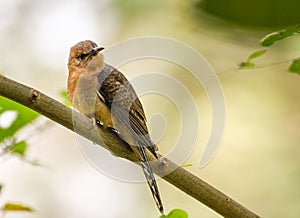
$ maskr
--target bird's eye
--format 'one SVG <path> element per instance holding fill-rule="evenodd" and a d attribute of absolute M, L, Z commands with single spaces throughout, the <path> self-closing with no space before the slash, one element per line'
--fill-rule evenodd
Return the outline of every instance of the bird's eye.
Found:
<path fill-rule="evenodd" d="M 82 60 L 88 56 L 88 54 L 82 53 L 78 55 L 75 57 L 79 60 Z"/>

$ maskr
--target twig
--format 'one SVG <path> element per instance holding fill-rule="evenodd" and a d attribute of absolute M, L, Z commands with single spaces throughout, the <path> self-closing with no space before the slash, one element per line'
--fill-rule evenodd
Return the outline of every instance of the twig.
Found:
<path fill-rule="evenodd" d="M 127 144 L 123 141 L 113 132 L 109 131 L 105 131 L 100 128 L 87 128 L 88 126 L 92 127 L 91 120 L 85 116 L 73 111 L 68 107 L 57 101 L 32 88 L 26 86 L 0 75 L 0 95 L 10 99 L 30 108 L 73 131 L 76 130 L 76 133 L 108 149 L 117 156 L 125 158 L 131 161 L 137 161 L 133 152 L 129 149 Z M 198 200 L 226 218 L 258 218 L 260 217 L 229 197 L 191 173 L 168 160 L 168 166 L 162 167 L 159 161 L 152 161 L 152 166 L 155 173 L 187 194 Z"/>

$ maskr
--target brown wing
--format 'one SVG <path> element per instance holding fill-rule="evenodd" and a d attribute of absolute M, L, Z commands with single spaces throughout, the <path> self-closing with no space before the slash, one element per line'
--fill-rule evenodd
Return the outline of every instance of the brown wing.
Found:
<path fill-rule="evenodd" d="M 124 75 L 112 66 L 106 65 L 104 69 L 98 76 L 98 79 L 100 86 L 99 92 L 103 98 L 105 102 L 111 110 L 112 116 L 118 119 L 128 130 L 132 136 L 137 142 L 141 146 L 145 147 L 157 158 L 155 147 L 149 136 L 147 127 L 146 123 L 146 119 L 141 102 L 139 100 L 133 88 L 129 82 Z"/>

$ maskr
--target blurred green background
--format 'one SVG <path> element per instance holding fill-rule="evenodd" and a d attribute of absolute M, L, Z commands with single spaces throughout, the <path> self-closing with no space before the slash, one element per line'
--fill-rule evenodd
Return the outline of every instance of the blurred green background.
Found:
<path fill-rule="evenodd" d="M 199 0 L 198 3 L 199 7 L 218 16 L 223 17 L 238 23 L 253 25 L 269 26 L 288 25 L 295 24 L 299 23 L 300 18 L 300 14 L 298 13 L 298 9 L 300 6 L 300 2 L 296 0 L 288 0 L 284 1 L 278 0 L 238 0 L 229 0 L 225 1 L 219 0 Z"/>
<path fill-rule="evenodd" d="M 232 197 L 237 201 L 264 217 L 279 218 L 283 217 L 296 218 L 300 216 L 300 169 L 299 148 L 300 136 L 299 132 L 300 114 L 300 76 L 286 72 L 290 63 L 273 64 L 299 56 L 300 37 L 294 37 L 278 43 L 262 58 L 258 59 L 258 65 L 269 65 L 266 67 L 240 71 L 237 65 L 253 51 L 260 49 L 259 41 L 265 34 L 300 21 L 298 10 L 300 4 L 297 0 L 281 1 L 222 1 L 210 0 L 196 1 L 120 0 L 86 1 L 80 0 L 52 1 L 14 0 L 8 1 L 0 0 L 0 35 L 1 45 L 0 73 L 36 88 L 62 101 L 59 92 L 66 88 L 68 55 L 70 47 L 81 40 L 90 39 L 105 47 L 130 38 L 150 35 L 168 37 L 184 42 L 198 51 L 205 57 L 218 74 L 226 100 L 226 127 L 221 147 L 212 161 L 204 168 L 198 168 L 199 161 L 209 135 L 212 120 L 209 102 L 202 88 L 179 67 L 171 66 L 167 63 L 161 65 L 152 60 L 139 61 L 120 67 L 129 79 L 141 72 L 162 71 L 169 74 L 187 86 L 192 93 L 199 110 L 200 122 L 200 132 L 197 145 L 186 163 L 193 163 L 188 169 L 209 183 Z M 141 217 L 150 218 L 159 216 L 146 184 L 124 183 L 101 174 L 90 165 L 81 153 L 73 133 L 49 121 L 48 128 L 41 133 L 31 132 L 29 158 L 38 160 L 43 167 L 32 166 L 16 158 L 3 159 L 0 163 L 0 181 L 4 186 L 0 199 L 0 204 L 9 200 L 17 200 L 31 205 L 38 210 L 32 214 L 21 213 L 7 214 L 6 218 L 50 218 Z M 214 212 L 164 181 L 160 180 L 159 184 L 161 193 L 167 212 L 175 208 L 185 209 L 191 217 L 221 217 Z M 180 128 L 179 115 L 172 105 L 161 99 L 149 96 L 142 97 L 147 117 L 158 111 L 164 113 L 167 121 L 166 137 L 159 145 L 160 151 L 164 154 Z"/>

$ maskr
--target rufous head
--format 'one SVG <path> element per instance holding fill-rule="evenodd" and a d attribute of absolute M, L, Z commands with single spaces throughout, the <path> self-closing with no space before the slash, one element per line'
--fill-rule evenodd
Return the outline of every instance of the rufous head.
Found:
<path fill-rule="evenodd" d="M 68 66 L 69 73 L 68 80 L 68 96 L 70 101 L 73 102 L 74 92 L 77 86 L 77 82 L 83 73 L 88 73 L 94 74 L 100 72 L 104 66 L 104 62 L 102 54 L 98 53 L 105 48 L 101 47 L 98 47 L 97 44 L 90 40 L 86 40 L 78 43 L 71 48 L 69 57 Z M 99 72 L 94 72 L 98 70 Z"/>
<path fill-rule="evenodd" d="M 80 71 L 80 69 L 84 69 L 94 57 L 98 55 L 100 51 L 104 49 L 103 47 L 98 47 L 96 43 L 92 41 L 88 40 L 86 40 L 78 43 L 72 47 L 71 46 L 70 52 L 68 65 L 69 73 L 73 71 Z"/>

